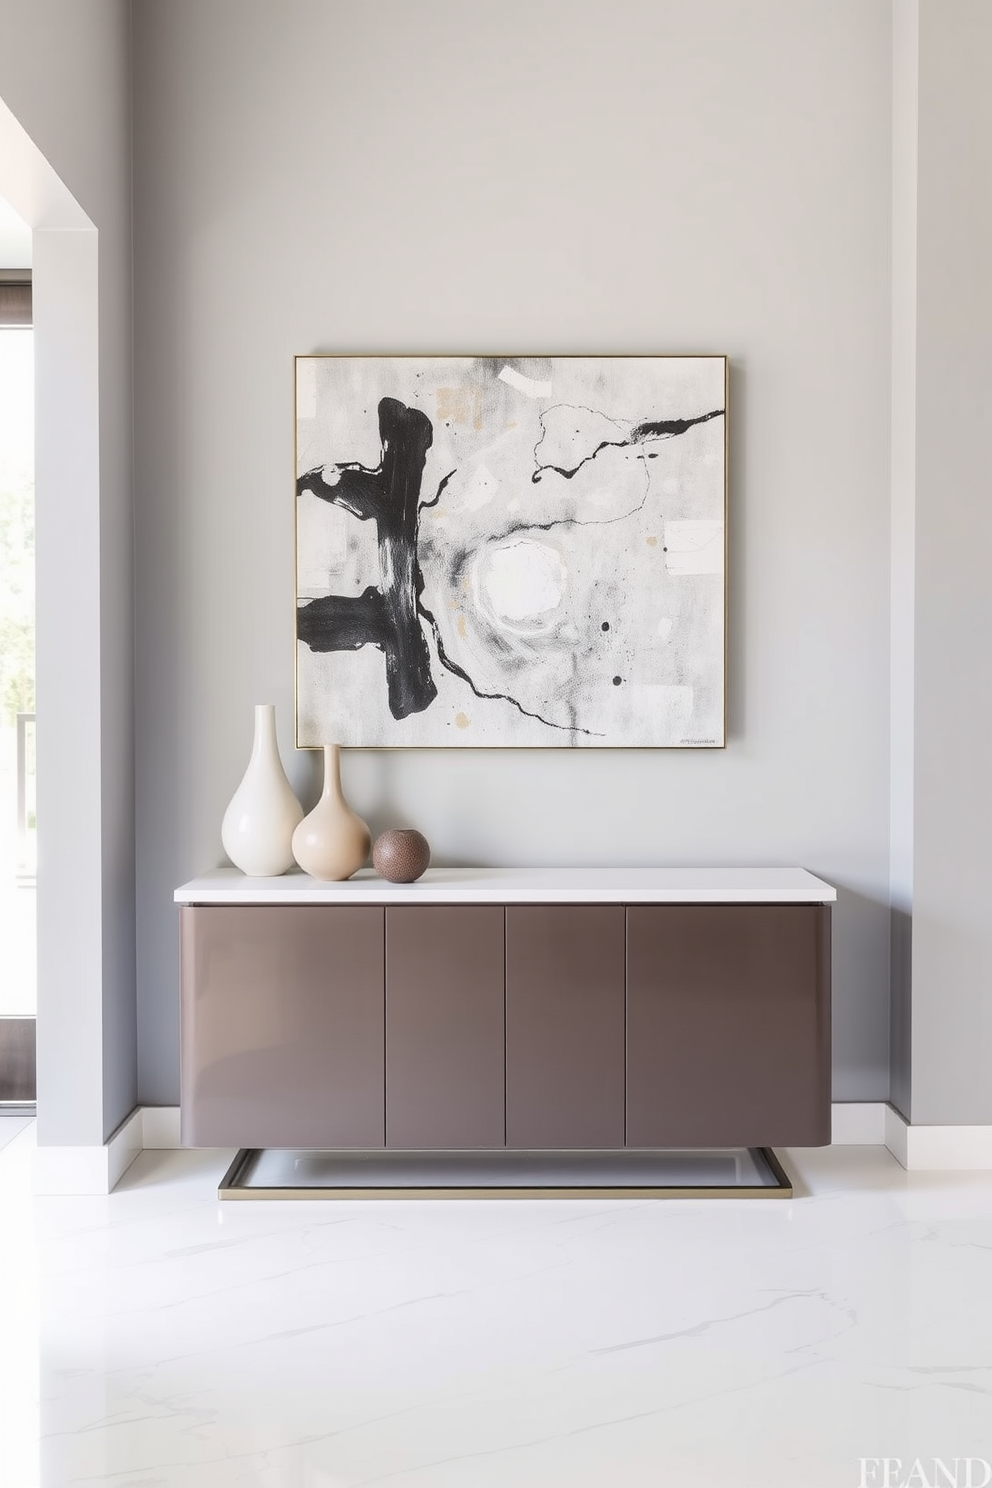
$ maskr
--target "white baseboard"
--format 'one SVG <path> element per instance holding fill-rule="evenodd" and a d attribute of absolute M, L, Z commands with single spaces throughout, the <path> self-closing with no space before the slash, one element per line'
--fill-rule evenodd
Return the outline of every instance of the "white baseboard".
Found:
<path fill-rule="evenodd" d="M 886 1146 L 908 1171 L 992 1171 L 992 1125 L 925 1126 L 907 1123 L 904 1117 L 891 1107 L 886 1107 Z"/>
<path fill-rule="evenodd" d="M 837 1146 L 885 1146 L 909 1173 L 963 1173 L 992 1170 L 992 1126 L 915 1126 L 885 1101 L 834 1101 L 830 1140 Z"/>
<path fill-rule="evenodd" d="M 909 1161 L 908 1140 L 909 1125 L 901 1114 L 887 1103 L 884 1108 L 885 1144 L 888 1149 L 901 1165 L 908 1170 L 910 1165 Z"/>
<path fill-rule="evenodd" d="M 832 1144 L 837 1145 L 884 1145 L 907 1171 L 938 1170 L 950 1171 L 992 1170 L 992 1126 L 912 1126 L 893 1107 L 883 1102 L 836 1102 L 832 1108 Z M 103 1146 L 37 1147 L 34 1190 L 41 1195 L 108 1195 L 141 1150 L 180 1148 L 179 1107 L 137 1107 Z"/>
<path fill-rule="evenodd" d="M 180 1137 L 180 1110 L 178 1106 L 141 1107 L 143 1120 L 142 1125 L 143 1144 L 144 1149 L 177 1149 L 181 1146 Z"/>
<path fill-rule="evenodd" d="M 834 1103 L 832 1110 L 832 1143 L 837 1145 L 884 1144 L 901 1165 L 909 1171 L 959 1171 L 992 1170 L 992 1126 L 926 1126 L 910 1124 L 890 1103 Z"/>
<path fill-rule="evenodd" d="M 34 1184 L 36 1194 L 45 1196 L 68 1195 L 105 1195 L 110 1193 L 143 1147 L 143 1112 L 137 1107 L 104 1144 L 89 1146 L 38 1146 L 35 1153 Z"/>
<path fill-rule="evenodd" d="M 992 1170 L 992 1126 L 915 1126 L 885 1101 L 863 1104 L 835 1103 L 833 1109 L 833 1143 L 882 1143 L 909 1173 L 963 1173 Z"/>
<path fill-rule="evenodd" d="M 883 1102 L 834 1102 L 832 1106 L 831 1141 L 833 1145 L 886 1145 L 886 1126 L 885 1115 L 887 1108 Z"/>

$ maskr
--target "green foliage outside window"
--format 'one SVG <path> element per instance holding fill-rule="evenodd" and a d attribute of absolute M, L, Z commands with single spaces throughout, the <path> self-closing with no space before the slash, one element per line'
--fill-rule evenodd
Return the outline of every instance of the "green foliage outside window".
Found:
<path fill-rule="evenodd" d="M 35 712 L 34 542 L 34 494 L 30 477 L 27 473 L 0 486 L 0 708 L 4 724 L 14 724 L 17 712 Z"/>
<path fill-rule="evenodd" d="M 12 726 L 19 712 L 35 712 L 35 576 L 34 456 L 33 367 L 33 334 L 29 327 L 0 328 L 0 726 Z"/>

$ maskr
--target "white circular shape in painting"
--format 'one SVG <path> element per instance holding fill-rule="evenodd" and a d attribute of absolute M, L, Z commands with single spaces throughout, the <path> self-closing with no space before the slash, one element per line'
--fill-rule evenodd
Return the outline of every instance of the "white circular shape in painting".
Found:
<path fill-rule="evenodd" d="M 474 577 L 477 601 L 499 625 L 519 633 L 552 628 L 568 582 L 567 569 L 558 550 L 546 542 L 521 538 L 486 548 L 478 555 Z"/>

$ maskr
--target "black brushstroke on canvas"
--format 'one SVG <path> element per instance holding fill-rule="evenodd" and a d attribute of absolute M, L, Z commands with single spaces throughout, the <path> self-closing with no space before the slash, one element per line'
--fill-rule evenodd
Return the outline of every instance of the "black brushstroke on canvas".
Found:
<path fill-rule="evenodd" d="M 639 456 L 644 464 L 645 478 L 644 493 L 640 501 L 628 510 L 611 517 L 584 517 L 568 516 L 557 518 L 552 518 L 545 522 L 539 522 L 531 520 L 520 520 L 510 523 L 501 529 L 500 536 L 505 539 L 518 533 L 534 531 L 550 532 L 559 527 L 592 527 L 609 526 L 627 521 L 645 508 L 652 493 L 651 479 L 642 451 Z"/>
<path fill-rule="evenodd" d="M 432 500 L 420 501 L 427 452 L 433 444 L 433 427 L 427 415 L 387 396 L 378 405 L 381 459 L 374 469 L 353 461 L 332 466 L 336 479 L 326 481 L 323 467 L 316 467 L 297 479 L 297 496 L 309 492 L 363 520 L 376 522 L 383 587 L 370 586 L 359 596 L 329 595 L 298 605 L 298 637 L 316 652 L 356 650 L 369 643 L 383 651 L 386 661 L 388 704 L 395 720 L 426 710 L 438 695 L 421 618 L 431 626 L 441 665 L 468 685 L 481 700 L 505 701 L 526 716 L 552 729 L 595 737 L 602 736 L 577 724 L 573 703 L 571 724 L 560 724 L 529 710 L 507 693 L 482 691 L 464 669 L 447 654 L 436 618 L 422 603 L 424 580 L 418 557 L 420 511 L 437 506 L 446 487 L 457 472 L 453 469 L 442 479 Z M 626 439 L 602 442 L 571 469 L 538 462 L 536 445 L 534 483 L 549 469 L 569 480 L 605 448 L 624 448 L 653 439 L 675 437 L 724 413 L 721 408 L 695 418 L 647 422 L 633 427 Z M 544 523 L 519 523 L 507 530 L 548 530 L 559 525 L 600 525 L 628 519 L 633 511 L 618 517 L 593 519 L 561 518 Z M 644 497 L 635 511 L 644 506 L 651 488 L 648 480 Z"/>
<path fill-rule="evenodd" d="M 372 520 L 377 525 L 382 588 L 371 586 L 359 597 L 330 595 L 298 606 L 298 637 L 316 652 L 354 650 L 371 643 L 385 654 L 389 709 L 397 721 L 427 708 L 437 695 L 427 642 L 417 613 L 424 582 L 417 555 L 421 485 L 427 452 L 433 441 L 433 428 L 427 415 L 388 396 L 380 401 L 378 411 L 382 455 L 375 470 L 354 462 L 335 465 L 336 480 L 326 481 L 321 467 L 306 472 L 297 482 L 297 496 L 307 492 L 345 509 L 361 521 Z"/>
<path fill-rule="evenodd" d="M 628 438 L 617 440 L 602 440 L 591 453 L 585 456 L 573 467 L 563 467 L 551 464 L 541 464 L 537 452 L 544 437 L 544 433 L 534 449 L 535 469 L 531 477 L 532 483 L 538 483 L 545 471 L 553 471 L 570 481 L 584 465 L 595 459 L 602 450 L 609 448 L 626 448 L 636 444 L 641 444 L 650 439 L 677 437 L 696 425 L 707 422 L 724 414 L 724 409 L 717 409 L 691 419 L 678 419 L 647 422 L 633 427 Z M 544 414 L 541 414 L 542 430 Z"/>
<path fill-rule="evenodd" d="M 631 442 L 638 443 L 648 439 L 675 437 L 686 432 L 691 428 L 723 415 L 724 409 L 717 409 L 703 415 L 688 419 L 678 419 L 647 422 L 637 426 L 631 431 Z"/>
<path fill-rule="evenodd" d="M 530 712 L 508 694 L 483 693 L 468 674 L 447 656 L 434 616 L 421 603 L 424 581 L 417 554 L 420 510 L 436 505 L 455 470 L 444 476 L 432 501 L 419 501 L 426 455 L 433 442 L 433 428 L 428 416 L 391 398 L 382 398 L 378 408 L 382 458 L 375 470 L 352 461 L 333 466 L 337 480 L 326 482 L 322 466 L 306 472 L 297 482 L 297 496 L 307 492 L 343 508 L 360 520 L 374 520 L 377 525 L 383 588 L 370 586 L 359 596 L 328 595 L 298 606 L 298 637 L 316 652 L 355 650 L 372 643 L 385 653 L 389 708 L 396 720 L 424 711 L 437 695 L 428 648 L 419 616 L 431 623 L 441 663 L 469 686 L 477 698 L 506 701 L 525 715 L 556 729 L 576 731 Z"/>
<path fill-rule="evenodd" d="M 559 724 L 525 708 L 518 700 L 507 694 L 483 692 L 475 683 L 469 673 L 448 656 L 436 618 L 421 602 L 419 606 L 419 611 L 432 627 L 440 661 L 451 673 L 467 683 L 476 697 L 482 700 L 502 700 L 512 705 L 523 715 L 533 719 L 551 728 L 567 732 L 583 733 L 590 737 L 603 737 L 590 730 L 579 727 L 574 723 L 568 724 Z"/>
<path fill-rule="evenodd" d="M 457 472 L 457 467 L 447 474 L 440 482 L 436 494 L 431 500 L 421 502 L 420 509 L 425 510 L 437 506 L 444 491 L 447 485 Z"/>

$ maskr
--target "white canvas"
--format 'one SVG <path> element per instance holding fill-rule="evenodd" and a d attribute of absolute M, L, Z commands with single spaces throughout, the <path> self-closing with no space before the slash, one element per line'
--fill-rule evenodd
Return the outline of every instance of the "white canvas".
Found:
<path fill-rule="evenodd" d="M 725 647 L 726 364 L 724 356 L 495 358 L 320 356 L 297 358 L 297 739 L 302 748 L 330 742 L 364 747 L 718 747 L 724 743 Z"/>

